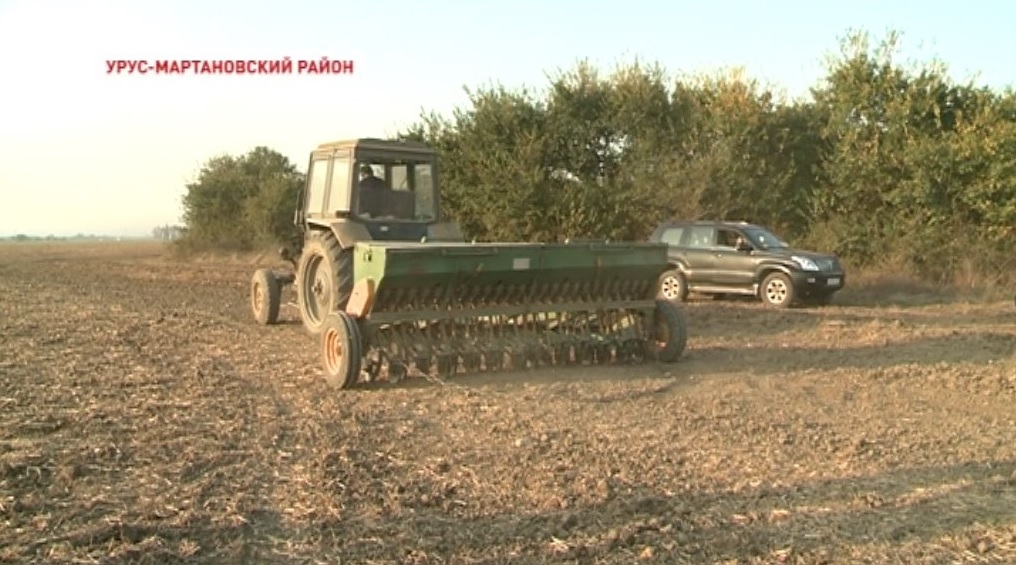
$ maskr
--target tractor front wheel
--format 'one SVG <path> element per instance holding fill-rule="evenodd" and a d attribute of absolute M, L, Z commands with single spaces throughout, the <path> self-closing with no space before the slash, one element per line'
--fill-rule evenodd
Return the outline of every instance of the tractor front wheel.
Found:
<path fill-rule="evenodd" d="M 310 236 L 304 246 L 298 266 L 296 280 L 297 300 L 302 321 L 307 331 L 313 335 L 319 334 L 328 316 L 332 313 L 344 309 L 351 295 L 353 283 L 353 258 L 351 249 L 342 249 L 334 235 L 330 231 L 316 233 Z"/>
<path fill-rule="evenodd" d="M 329 314 L 322 325 L 321 340 L 322 361 L 325 371 L 327 382 L 334 387 L 340 389 L 348 389 L 355 385 L 360 375 L 362 364 L 362 346 L 359 328 L 354 318 L 344 312 L 334 312 Z"/>

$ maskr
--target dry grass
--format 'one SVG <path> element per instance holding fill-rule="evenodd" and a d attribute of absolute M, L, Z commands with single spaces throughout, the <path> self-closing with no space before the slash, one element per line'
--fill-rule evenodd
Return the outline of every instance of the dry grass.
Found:
<path fill-rule="evenodd" d="M 956 286 L 931 283 L 902 271 L 885 268 L 874 268 L 863 270 L 847 269 L 848 285 L 838 296 L 838 302 L 856 305 L 923 305 L 953 302 L 961 298 L 971 299 L 971 292 L 961 293 Z"/>
<path fill-rule="evenodd" d="M 946 284 L 936 284 L 915 276 L 900 268 L 886 267 L 879 267 L 860 270 L 848 268 L 848 286 L 838 295 L 842 304 L 865 305 L 880 305 L 915 306 L 963 302 L 970 303 L 987 303 L 1011 300 L 1016 290 L 1016 286 L 987 279 L 974 273 L 965 271 L 956 274 L 953 282 Z"/>
<path fill-rule="evenodd" d="M 1016 313 L 1011 302 L 865 303 L 862 285 L 841 304 L 817 310 L 772 311 L 753 304 L 704 301 L 688 305 L 692 334 L 686 359 L 678 365 L 474 376 L 439 385 L 411 380 L 399 387 L 333 392 L 319 376 L 315 344 L 292 319 L 271 329 L 254 326 L 247 308 L 247 283 L 256 257 L 179 262 L 153 244 L 6 244 L 0 251 L 0 562 L 101 563 L 754 563 L 1016 563 Z"/>

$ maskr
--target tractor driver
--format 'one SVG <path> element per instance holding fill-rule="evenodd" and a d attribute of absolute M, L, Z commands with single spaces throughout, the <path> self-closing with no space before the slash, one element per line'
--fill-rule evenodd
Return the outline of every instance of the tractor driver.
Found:
<path fill-rule="evenodd" d="M 376 176 L 372 167 L 369 164 L 365 163 L 360 166 L 359 173 L 359 207 L 360 213 L 372 217 L 378 217 L 383 214 L 387 187 L 384 181 Z"/>

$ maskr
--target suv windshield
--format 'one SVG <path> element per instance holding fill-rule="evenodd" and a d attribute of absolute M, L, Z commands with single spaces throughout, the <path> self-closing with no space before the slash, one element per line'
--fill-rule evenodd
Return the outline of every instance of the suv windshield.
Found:
<path fill-rule="evenodd" d="M 357 197 L 355 214 L 361 218 L 412 221 L 430 221 L 435 219 L 435 188 L 433 165 L 428 161 L 414 161 L 402 159 L 371 159 L 356 162 L 357 181 L 356 185 Z"/>
<path fill-rule="evenodd" d="M 761 249 L 768 249 L 787 248 L 788 244 L 783 241 L 778 237 L 765 229 L 759 228 L 747 228 L 744 231 L 754 245 Z"/>

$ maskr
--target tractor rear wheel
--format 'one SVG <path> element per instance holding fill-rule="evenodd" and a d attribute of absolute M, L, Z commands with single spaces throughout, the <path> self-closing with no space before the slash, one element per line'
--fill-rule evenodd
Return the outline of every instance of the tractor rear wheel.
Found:
<path fill-rule="evenodd" d="M 263 268 L 255 271 L 251 283 L 251 306 L 256 321 L 263 326 L 277 323 L 281 301 L 281 284 L 270 269 Z"/>
<path fill-rule="evenodd" d="M 326 375 L 327 382 L 332 386 L 339 389 L 348 389 L 355 385 L 360 375 L 362 364 L 362 346 L 359 328 L 354 318 L 344 312 L 334 312 L 328 315 L 322 326 L 321 348 L 322 360 Z"/>
<path fill-rule="evenodd" d="M 674 363 L 682 356 L 687 344 L 687 318 L 680 306 L 668 300 L 657 300 L 652 325 L 653 334 L 652 338 L 657 359 L 665 363 Z"/>
<path fill-rule="evenodd" d="M 342 249 L 334 235 L 330 231 L 313 233 L 305 243 L 298 266 L 296 280 L 297 300 L 303 325 L 307 331 L 313 335 L 319 334 L 329 314 L 344 309 L 351 295 L 353 284 L 353 258 L 351 249 Z"/>

